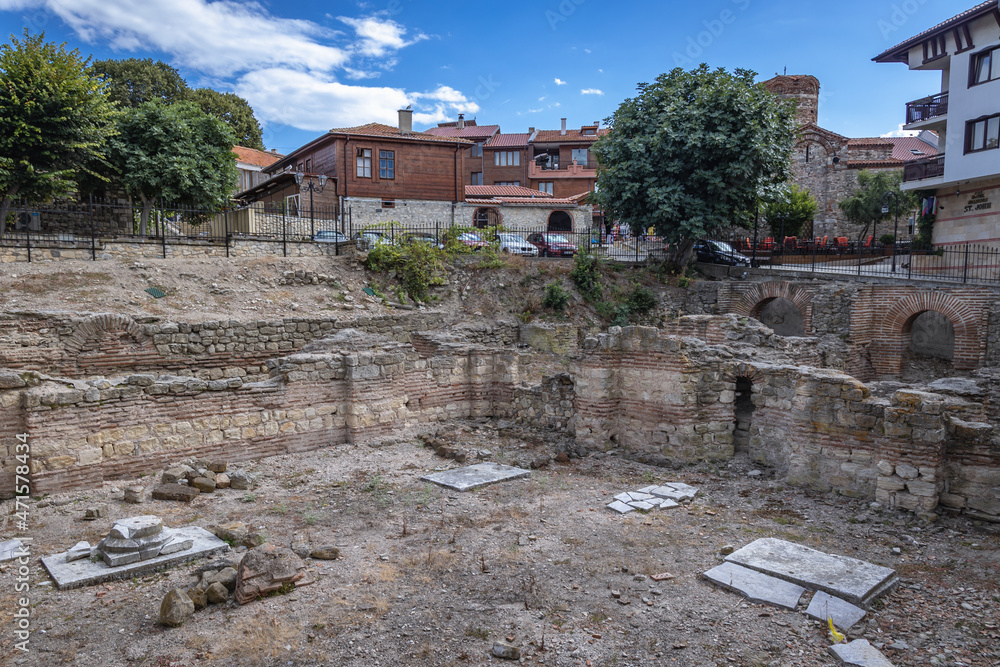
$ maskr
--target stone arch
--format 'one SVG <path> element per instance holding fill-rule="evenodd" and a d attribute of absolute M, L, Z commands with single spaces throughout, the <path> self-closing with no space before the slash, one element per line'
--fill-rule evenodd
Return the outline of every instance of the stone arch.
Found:
<path fill-rule="evenodd" d="M 901 374 L 904 352 L 909 349 L 913 321 L 925 311 L 936 311 L 948 319 L 952 325 L 955 339 L 952 363 L 956 370 L 971 370 L 981 365 L 982 347 L 979 323 L 976 316 L 976 310 L 972 305 L 947 294 L 939 292 L 919 292 L 905 297 L 895 302 L 881 318 L 871 345 L 871 361 L 876 373 L 897 376 Z"/>
<path fill-rule="evenodd" d="M 475 209 L 473 216 L 473 223 L 476 228 L 483 229 L 500 226 L 503 218 L 497 208 L 493 207 L 480 207 Z"/>
<path fill-rule="evenodd" d="M 117 332 L 130 337 L 135 345 L 143 345 L 150 340 L 143 328 L 130 317 L 126 315 L 116 314 L 105 314 L 85 318 L 77 324 L 74 331 L 65 342 L 65 348 L 68 353 L 78 355 L 94 346 L 103 336 Z"/>
<path fill-rule="evenodd" d="M 813 296 L 812 291 L 795 286 L 791 283 L 770 281 L 772 282 L 755 283 L 745 292 L 735 306 L 734 310 L 736 314 L 752 317 L 759 320 L 762 311 L 769 303 L 778 298 L 786 299 L 796 307 L 801 315 L 804 334 L 809 335 L 812 330 L 812 302 Z"/>
<path fill-rule="evenodd" d="M 573 221 L 572 217 L 568 212 L 561 210 L 555 210 L 549 216 L 547 226 L 547 231 L 552 232 L 573 232 Z"/>

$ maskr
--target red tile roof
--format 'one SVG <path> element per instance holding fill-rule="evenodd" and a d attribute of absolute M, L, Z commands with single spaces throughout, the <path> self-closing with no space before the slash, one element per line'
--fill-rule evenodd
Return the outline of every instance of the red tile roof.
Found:
<path fill-rule="evenodd" d="M 892 145 L 893 142 L 889 138 L 877 137 L 872 137 L 868 138 L 852 138 L 848 140 L 848 147 L 861 146 L 887 146 Z"/>
<path fill-rule="evenodd" d="M 501 204 L 506 205 L 538 206 L 551 208 L 554 207 L 564 207 L 577 206 L 578 202 L 573 199 L 539 198 L 499 197 L 488 199 L 466 199 L 466 203 L 480 204 L 485 206 Z"/>
<path fill-rule="evenodd" d="M 877 138 L 857 138 L 849 140 L 848 147 L 878 146 L 886 147 L 891 145 L 893 147 L 891 158 L 900 162 L 938 155 L 938 148 L 916 137 L 879 137 Z M 853 161 L 849 164 L 861 163 L 867 161 Z M 913 150 L 919 151 L 923 154 L 914 154 Z M 884 159 L 878 162 L 885 162 Z"/>
<path fill-rule="evenodd" d="M 534 143 L 580 142 L 594 142 L 600 137 L 606 135 L 610 130 L 606 128 L 597 130 L 597 135 L 584 135 L 581 129 L 567 129 L 566 134 L 562 134 L 561 130 L 539 130 L 534 139 Z"/>
<path fill-rule="evenodd" d="M 465 185 L 465 191 L 466 197 L 529 197 L 550 198 L 553 196 L 548 193 L 521 186 L 476 185 Z"/>
<path fill-rule="evenodd" d="M 979 16 L 998 11 L 998 0 L 988 0 L 914 36 L 887 50 L 872 59 L 876 62 L 901 62 L 908 63 L 908 50 L 921 42 L 932 34 L 940 31 L 944 31 L 956 25 Z"/>
<path fill-rule="evenodd" d="M 436 136 L 445 137 L 456 137 L 468 139 L 486 139 L 498 133 L 500 129 L 500 125 L 474 126 L 465 125 L 467 126 L 461 129 L 454 127 L 438 127 L 427 130 L 426 133 Z"/>
<path fill-rule="evenodd" d="M 470 143 L 466 139 L 444 136 L 439 136 L 423 132 L 412 132 L 408 134 L 401 133 L 398 127 L 375 123 L 370 123 L 360 126 L 334 129 L 330 130 L 330 134 L 346 134 L 360 136 L 391 137 L 397 139 L 420 141 L 437 141 L 453 143 Z"/>
<path fill-rule="evenodd" d="M 238 161 L 246 164 L 263 167 L 268 166 L 276 162 L 285 157 L 284 155 L 274 152 L 262 151 L 256 149 L 239 146 L 234 146 L 232 151 L 236 156 Z"/>
<path fill-rule="evenodd" d="M 527 147 L 530 134 L 496 134 L 487 142 L 486 147 L 494 148 L 499 147 Z"/>

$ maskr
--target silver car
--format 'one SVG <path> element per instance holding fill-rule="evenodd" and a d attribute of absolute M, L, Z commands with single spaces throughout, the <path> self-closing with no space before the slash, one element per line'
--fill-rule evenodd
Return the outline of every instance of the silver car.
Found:
<path fill-rule="evenodd" d="M 529 243 L 522 237 L 517 234 L 511 233 L 502 233 L 498 235 L 501 250 L 503 253 L 516 254 L 524 256 L 538 256 L 538 250 L 535 246 Z"/>

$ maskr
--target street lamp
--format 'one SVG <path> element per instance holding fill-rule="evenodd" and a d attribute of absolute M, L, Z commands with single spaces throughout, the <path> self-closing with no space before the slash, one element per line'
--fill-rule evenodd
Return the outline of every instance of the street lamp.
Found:
<path fill-rule="evenodd" d="M 898 226 L 899 208 L 899 196 L 898 192 L 888 191 L 882 196 L 882 204 L 881 211 L 884 216 L 890 213 L 889 201 L 893 199 L 895 215 L 891 272 L 896 273 L 896 253 Z"/>
<path fill-rule="evenodd" d="M 328 177 L 324 174 L 318 175 L 319 185 L 317 188 L 311 176 L 307 186 L 310 197 L 310 211 L 311 233 L 311 238 L 315 238 L 314 206 L 313 208 L 313 193 L 318 192 L 322 193 L 325 187 Z M 295 180 L 300 189 L 300 193 L 303 188 L 302 184 L 305 177 L 304 173 L 300 171 L 295 173 Z"/>

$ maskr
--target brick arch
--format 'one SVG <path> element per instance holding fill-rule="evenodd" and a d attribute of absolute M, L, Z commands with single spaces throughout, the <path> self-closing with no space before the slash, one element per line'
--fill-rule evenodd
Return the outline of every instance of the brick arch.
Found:
<path fill-rule="evenodd" d="M 765 282 L 763 283 L 754 283 L 752 287 L 744 293 L 733 309 L 736 314 L 752 317 L 758 319 L 764 307 L 770 302 L 777 298 L 783 298 L 794 304 L 798 309 L 802 317 L 804 331 L 808 336 L 812 330 L 812 306 L 813 294 L 811 290 L 800 288 L 788 282 Z"/>
<path fill-rule="evenodd" d="M 753 384 L 757 383 L 765 378 L 764 372 L 755 366 L 742 362 L 738 362 L 723 368 L 723 375 L 724 381 L 730 384 L 735 384 L 738 378 L 748 378 Z"/>
<path fill-rule="evenodd" d="M 65 348 L 68 353 L 79 354 L 100 340 L 104 334 L 114 332 L 122 332 L 128 334 L 138 346 L 146 343 L 149 339 L 142 327 L 129 316 L 118 314 L 105 314 L 85 318 L 76 326 L 75 330 L 68 338 L 65 343 Z"/>
<path fill-rule="evenodd" d="M 953 296 L 939 292 L 919 292 L 900 299 L 881 318 L 871 345 L 871 363 L 878 374 L 899 375 L 902 371 L 903 352 L 909 348 L 912 324 L 919 315 L 928 311 L 935 311 L 946 317 L 954 327 L 955 341 L 953 367 L 959 370 L 972 370 L 982 365 L 982 340 L 980 334 L 979 313 L 974 306 Z"/>

